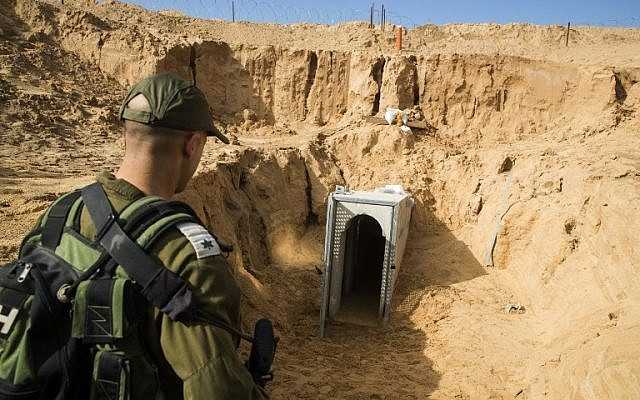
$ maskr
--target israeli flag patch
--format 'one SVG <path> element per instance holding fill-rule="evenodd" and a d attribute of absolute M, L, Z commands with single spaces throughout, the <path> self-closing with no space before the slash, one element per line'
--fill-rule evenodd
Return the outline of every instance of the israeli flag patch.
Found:
<path fill-rule="evenodd" d="M 184 222 L 177 225 L 177 227 L 186 237 L 190 242 L 194 248 L 198 259 L 219 255 L 221 254 L 221 250 L 215 238 L 202 226 L 198 224 L 189 222 L 189 223 Z"/>

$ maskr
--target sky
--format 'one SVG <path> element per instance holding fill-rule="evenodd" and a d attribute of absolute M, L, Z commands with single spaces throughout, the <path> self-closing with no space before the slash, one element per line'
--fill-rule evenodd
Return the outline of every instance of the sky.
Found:
<path fill-rule="evenodd" d="M 467 23 L 511 23 L 558 24 L 565 25 L 568 21 L 575 25 L 599 25 L 640 27 L 640 0 L 384 0 L 388 22 L 400 24 L 410 27 L 426 24 Z M 355 20 L 369 20 L 371 1 L 353 0 L 233 0 L 237 20 L 264 22 L 292 23 L 299 22 L 334 23 Z M 228 19 L 232 19 L 232 0 L 127 0 L 127 2 L 138 4 L 154 10 L 167 9 L 176 9 L 194 17 Z M 375 20 L 379 22 L 379 10 L 383 2 L 378 0 L 375 4 Z"/>

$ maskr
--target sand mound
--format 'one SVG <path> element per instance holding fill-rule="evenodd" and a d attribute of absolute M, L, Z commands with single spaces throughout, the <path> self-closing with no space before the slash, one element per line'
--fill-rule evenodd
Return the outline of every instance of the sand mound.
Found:
<path fill-rule="evenodd" d="M 172 13 L 154 13 L 112 1 L 87 8 L 75 3 L 62 7 L 41 1 L 1 1 L 0 65 L 0 126 L 2 130 L 0 186 L 0 261 L 7 261 L 17 249 L 17 237 L 29 228 L 40 211 L 60 193 L 90 180 L 92 171 L 114 165 L 120 152 L 113 112 L 126 85 L 149 72 L 170 70 L 190 79 L 193 53 L 199 86 L 207 93 L 220 124 L 235 134 L 235 146 L 208 145 L 201 170 L 181 198 L 189 202 L 213 231 L 237 247 L 230 258 L 243 291 L 246 323 L 264 314 L 273 319 L 282 338 L 273 398 L 504 399 L 633 399 L 640 396 L 640 289 L 637 233 L 640 228 L 640 143 L 638 115 L 640 108 L 640 35 L 637 30 L 578 27 L 572 32 L 570 49 L 564 47 L 561 27 L 479 25 L 427 26 L 408 31 L 408 51 L 393 52 L 391 37 L 357 23 L 336 26 L 233 24 L 192 19 Z M 381 329 L 334 325 L 328 338 L 318 339 L 319 292 L 326 195 L 338 183 L 365 190 L 389 183 L 402 184 L 417 200 L 390 325 Z M 395 126 L 376 125 L 365 118 L 383 111 L 388 105 L 419 109 L 429 128 L 406 136 Z"/>

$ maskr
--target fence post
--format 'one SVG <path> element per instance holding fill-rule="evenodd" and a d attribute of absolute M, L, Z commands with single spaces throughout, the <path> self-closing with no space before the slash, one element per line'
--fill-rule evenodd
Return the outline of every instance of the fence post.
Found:
<path fill-rule="evenodd" d="M 385 6 L 383 14 L 383 29 L 386 25 L 386 10 L 387 10 Z"/>
<path fill-rule="evenodd" d="M 369 27 L 372 28 L 374 27 L 374 20 L 373 22 L 374 14 L 374 4 L 373 2 L 370 8 L 370 23 Z"/>
<path fill-rule="evenodd" d="M 235 2 L 233 1 L 231 2 L 232 6 L 232 22 L 235 22 Z"/>
<path fill-rule="evenodd" d="M 568 22 L 566 34 L 566 42 L 565 46 L 568 47 L 569 41 L 570 30 L 571 24 L 572 23 Z"/>

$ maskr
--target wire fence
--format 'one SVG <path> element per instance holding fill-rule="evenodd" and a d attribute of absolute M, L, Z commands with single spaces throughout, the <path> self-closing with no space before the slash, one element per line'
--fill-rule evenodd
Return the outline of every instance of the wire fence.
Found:
<path fill-rule="evenodd" d="M 382 15 L 381 8 L 381 3 L 373 3 L 361 8 L 341 8 L 321 6 L 313 7 L 303 7 L 298 5 L 293 1 L 271 0 L 176 0 L 170 2 L 161 0 L 128 0 L 127 2 L 140 5 L 155 10 L 171 9 L 182 12 L 190 16 L 203 18 L 242 21 L 280 23 L 284 24 L 301 23 L 335 24 L 356 21 L 369 23 L 372 15 L 374 25 L 380 24 Z M 417 21 L 408 16 L 386 9 L 386 23 L 415 27 L 422 21 Z"/>
<path fill-rule="evenodd" d="M 596 18 L 590 21 L 572 21 L 572 25 L 579 26 L 600 26 L 619 27 L 640 28 L 640 17 L 628 16 L 629 17 L 613 18 Z"/>
<path fill-rule="evenodd" d="M 242 21 L 280 23 L 284 24 L 301 23 L 335 24 L 356 21 L 369 23 L 372 18 L 374 25 L 379 25 L 382 18 L 382 2 L 375 2 L 360 8 L 332 7 L 320 5 L 312 7 L 301 6 L 294 0 L 148 0 L 126 0 L 127 2 L 137 4 L 155 10 L 171 9 L 182 12 L 190 16 L 203 18 Z M 428 17 L 424 19 L 418 19 L 414 16 L 407 15 L 396 9 L 385 4 L 385 24 L 402 25 L 409 28 L 427 24 L 458 23 L 455 21 L 433 20 Z M 599 26 L 640 27 L 640 16 L 623 16 L 615 18 L 597 17 L 587 21 L 571 20 L 572 26 Z M 566 25 L 566 22 L 557 21 L 557 25 Z M 522 23 L 527 23 L 526 19 L 522 19 Z M 467 20 L 459 23 L 469 23 Z"/>

